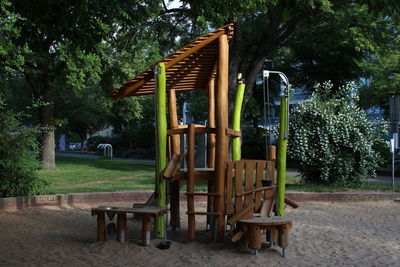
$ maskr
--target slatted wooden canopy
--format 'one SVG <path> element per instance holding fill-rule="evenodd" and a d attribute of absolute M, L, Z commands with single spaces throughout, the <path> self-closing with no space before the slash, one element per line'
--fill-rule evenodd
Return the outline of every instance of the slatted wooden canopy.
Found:
<path fill-rule="evenodd" d="M 218 38 L 222 35 L 226 33 L 228 40 L 232 38 L 233 32 L 233 24 L 228 24 L 198 38 L 193 40 L 188 44 L 165 58 L 157 62 L 134 78 L 125 82 L 123 86 L 119 89 L 110 93 L 109 97 L 117 100 L 127 96 L 134 96 L 154 94 L 155 83 L 154 76 L 154 66 L 160 63 L 164 63 L 166 67 L 167 87 L 167 91 L 172 89 L 179 91 L 204 90 L 208 88 L 209 80 L 217 73 L 218 52 Z"/>

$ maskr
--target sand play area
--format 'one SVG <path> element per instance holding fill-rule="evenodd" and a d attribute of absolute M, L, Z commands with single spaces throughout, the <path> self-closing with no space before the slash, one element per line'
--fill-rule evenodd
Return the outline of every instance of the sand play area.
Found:
<path fill-rule="evenodd" d="M 296 210 L 287 207 L 287 214 L 293 220 L 294 226 L 290 233 L 290 242 L 287 259 L 281 258 L 279 247 L 269 250 L 263 249 L 258 256 L 253 255 L 253 251 L 238 244 L 215 244 L 209 242 L 209 234 L 205 229 L 203 216 L 199 216 L 197 238 L 196 242 L 186 242 L 186 215 L 182 215 L 183 226 L 180 232 L 173 234 L 169 231 L 169 239 L 173 239 L 170 250 L 159 250 L 156 246 L 160 241 L 155 239 L 150 247 L 138 246 L 140 233 L 136 226 L 141 221 L 128 218 L 129 240 L 128 244 L 121 244 L 113 240 L 102 242 L 96 242 L 96 218 L 91 216 L 89 206 L 70 207 L 62 208 L 57 207 L 37 208 L 19 211 L 0 211 L 0 266 L 98 266 L 230 266 L 341 266 L 345 265 L 360 266 L 400 266 L 400 202 L 392 201 L 345 203 L 322 203 L 314 202 L 304 203 Z M 119 205 L 129 206 L 129 203 L 119 203 Z M 196 205 L 204 206 L 203 202 Z"/>

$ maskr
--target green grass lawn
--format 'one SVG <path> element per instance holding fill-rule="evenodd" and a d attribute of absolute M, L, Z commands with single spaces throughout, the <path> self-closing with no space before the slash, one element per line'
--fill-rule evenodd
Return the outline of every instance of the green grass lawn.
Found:
<path fill-rule="evenodd" d="M 53 171 L 40 170 L 38 175 L 49 183 L 45 190 L 44 194 L 53 194 L 77 192 L 115 191 L 120 190 L 145 189 L 154 189 L 154 169 L 155 167 L 153 163 L 146 163 L 127 161 L 100 159 L 90 159 L 65 156 L 56 156 L 57 169 Z M 114 179 L 122 179 L 123 180 L 107 181 Z M 84 183 L 92 183 L 94 184 L 80 185 Z"/>
<path fill-rule="evenodd" d="M 79 158 L 67 156 L 56 156 L 57 169 L 53 171 L 39 170 L 39 176 L 49 182 L 43 194 L 62 194 L 69 193 L 90 192 L 113 191 L 143 189 L 154 190 L 154 173 L 155 165 L 152 163 L 145 163 L 129 161 Z M 392 191 L 391 185 L 373 184 L 367 184 L 359 188 L 352 189 L 321 185 L 305 184 L 301 183 L 300 178 L 296 176 L 287 176 L 287 190 L 315 192 L 331 192 L 356 190 L 375 191 Z M 205 181 L 199 181 L 196 185 L 196 190 L 201 191 L 207 190 Z M 400 192 L 400 186 L 396 186 L 395 191 Z M 184 184 L 182 191 L 186 190 Z"/>

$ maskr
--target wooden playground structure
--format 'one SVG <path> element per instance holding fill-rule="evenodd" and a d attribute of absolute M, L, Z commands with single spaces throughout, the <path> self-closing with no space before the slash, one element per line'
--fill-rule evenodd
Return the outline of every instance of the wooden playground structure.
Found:
<path fill-rule="evenodd" d="M 156 178 L 153 204 L 165 208 L 169 203 L 171 216 L 170 225 L 174 228 L 180 228 L 180 188 L 183 181 L 187 182 L 187 192 L 188 240 L 194 240 L 196 231 L 195 216 L 206 216 L 214 241 L 221 242 L 229 238 L 233 241 L 243 240 L 258 252 L 261 245 L 261 230 L 267 230 L 267 240 L 272 244 L 278 243 L 282 248 L 286 248 L 288 243 L 288 230 L 292 225 L 291 221 L 283 217 L 271 217 L 273 211 L 279 215 L 283 215 L 284 189 L 285 181 L 276 181 L 275 167 L 277 162 L 274 147 L 270 148 L 268 160 L 241 160 L 240 155 L 240 140 L 241 136 L 240 125 L 241 107 L 245 85 L 240 81 L 236 94 L 232 128 L 229 127 L 228 116 L 228 86 L 229 42 L 233 34 L 233 25 L 229 24 L 194 40 L 187 45 L 168 56 L 125 83 L 121 89 L 111 92 L 109 96 L 116 100 L 126 97 L 154 94 L 155 98 L 156 126 Z M 208 93 L 208 126 L 192 124 L 179 125 L 176 94 L 181 91 L 204 90 Z M 200 133 L 207 133 L 207 168 L 196 168 L 195 136 Z M 207 211 L 196 211 L 194 201 L 196 196 L 207 196 Z M 164 238 L 164 215 L 157 216 L 155 225 L 158 238 Z M 207 192 L 198 192 L 195 185 L 198 180 L 207 180 Z M 187 152 L 181 150 L 181 138 L 184 134 L 187 139 Z M 186 168 L 181 167 L 181 160 L 184 156 L 188 162 Z M 277 153 L 286 155 L 286 145 Z M 280 168 L 278 163 L 278 172 L 286 171 L 284 163 Z M 297 205 L 286 198 L 286 202 L 295 207 Z M 232 138 L 232 156 L 231 158 L 229 145 Z M 167 128 L 167 106 L 169 126 Z M 231 231 L 226 231 L 229 224 Z"/>

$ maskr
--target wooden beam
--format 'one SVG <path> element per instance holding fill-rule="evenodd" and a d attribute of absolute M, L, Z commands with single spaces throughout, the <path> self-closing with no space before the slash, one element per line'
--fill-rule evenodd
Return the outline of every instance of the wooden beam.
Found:
<path fill-rule="evenodd" d="M 240 137 L 241 135 L 241 131 L 236 131 L 232 129 L 228 128 L 224 129 L 226 130 L 225 133 L 227 136 L 234 137 Z M 236 159 L 234 160 L 239 160 L 237 159 Z"/>
<path fill-rule="evenodd" d="M 228 139 L 225 133 L 225 129 L 228 128 L 228 79 L 229 57 L 229 52 L 228 39 L 225 33 L 218 38 L 219 49 L 218 64 L 218 75 L 216 95 L 216 127 L 217 131 L 216 138 L 216 149 L 215 172 L 215 177 L 214 184 L 215 192 L 223 196 L 225 187 L 225 173 L 224 168 L 226 160 L 228 160 Z M 217 241 L 222 242 L 224 241 L 225 227 L 225 216 L 217 216 L 216 219 L 215 228 L 217 236 L 216 237 Z M 224 200 L 221 196 L 214 201 L 214 212 L 221 213 L 224 209 Z"/>

